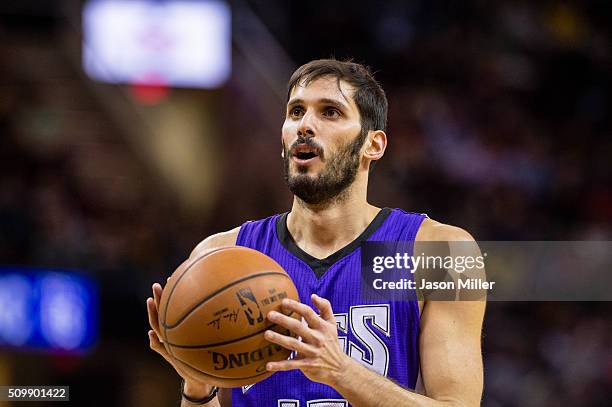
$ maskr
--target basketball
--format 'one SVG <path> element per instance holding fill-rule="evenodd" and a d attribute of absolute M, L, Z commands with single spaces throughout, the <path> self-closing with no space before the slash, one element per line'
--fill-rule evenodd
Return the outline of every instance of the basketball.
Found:
<path fill-rule="evenodd" d="M 162 339 L 167 350 L 179 367 L 205 382 L 222 387 L 236 387 L 256 383 L 271 375 L 265 368 L 267 362 L 287 359 L 291 351 L 264 340 L 264 332 L 269 329 L 287 335 L 292 335 L 289 331 L 268 321 L 265 317 L 270 310 L 281 312 L 281 302 L 284 297 L 299 301 L 298 293 L 289 275 L 271 258 L 258 251 L 243 247 L 225 247 L 207 253 L 183 264 L 173 273 L 163 291 L 160 303 L 159 318 Z"/>

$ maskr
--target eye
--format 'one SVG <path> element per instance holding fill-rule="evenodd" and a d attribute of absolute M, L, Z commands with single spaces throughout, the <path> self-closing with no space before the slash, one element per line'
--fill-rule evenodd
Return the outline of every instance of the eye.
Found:
<path fill-rule="evenodd" d="M 335 108 L 331 107 L 328 107 L 324 110 L 323 115 L 329 118 L 336 118 L 340 116 L 341 114 L 339 110 Z"/>
<path fill-rule="evenodd" d="M 289 116 L 296 118 L 301 116 L 303 112 L 303 109 L 300 107 L 294 107 L 289 110 Z"/>

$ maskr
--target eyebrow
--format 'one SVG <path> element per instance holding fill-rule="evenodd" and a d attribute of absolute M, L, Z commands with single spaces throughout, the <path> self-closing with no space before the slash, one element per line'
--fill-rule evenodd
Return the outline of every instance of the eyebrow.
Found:
<path fill-rule="evenodd" d="M 328 98 L 322 98 L 315 101 L 318 103 L 331 105 L 338 108 L 339 109 L 344 110 L 348 110 L 348 106 L 336 100 Z M 291 107 L 295 105 L 305 104 L 304 100 L 302 99 L 292 99 L 287 103 L 287 107 Z"/>

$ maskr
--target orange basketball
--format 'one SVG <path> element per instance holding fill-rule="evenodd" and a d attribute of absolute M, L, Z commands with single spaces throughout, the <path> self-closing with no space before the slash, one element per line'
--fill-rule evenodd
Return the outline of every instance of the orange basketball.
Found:
<path fill-rule="evenodd" d="M 271 258 L 253 249 L 242 247 L 227 247 L 211 251 L 191 261 L 183 263 L 172 275 L 163 291 L 159 311 L 160 330 L 165 347 L 180 367 L 209 384 L 225 387 L 235 387 L 255 383 L 271 375 L 265 368 L 266 362 L 283 360 L 289 358 L 290 350 L 264 340 L 264 332 L 270 329 L 289 336 L 289 331 L 267 320 L 266 315 L 271 310 L 282 312 L 280 304 L 283 297 L 299 301 L 298 293 L 289 275 Z M 292 318 L 301 319 L 292 313 Z"/>

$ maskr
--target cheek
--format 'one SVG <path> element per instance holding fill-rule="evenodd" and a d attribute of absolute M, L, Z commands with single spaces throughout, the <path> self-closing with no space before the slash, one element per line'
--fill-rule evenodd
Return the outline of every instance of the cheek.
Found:
<path fill-rule="evenodd" d="M 288 145 L 289 143 L 290 138 L 292 133 L 292 128 L 293 126 L 289 123 L 285 121 L 282 127 L 281 132 L 281 139 L 283 143 L 283 144 Z"/>

